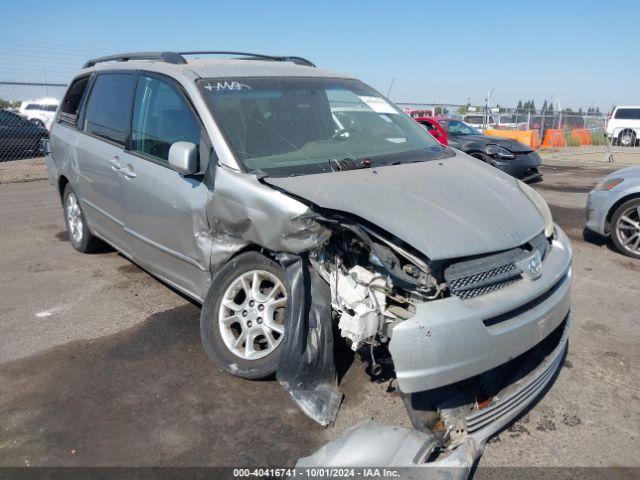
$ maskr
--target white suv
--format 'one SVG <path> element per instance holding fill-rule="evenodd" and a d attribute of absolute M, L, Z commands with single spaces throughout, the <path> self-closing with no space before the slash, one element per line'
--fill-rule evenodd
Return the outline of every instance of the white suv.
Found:
<path fill-rule="evenodd" d="M 19 110 L 20 114 L 32 122 L 48 129 L 48 131 L 51 127 L 60 101 L 52 98 L 46 98 L 38 100 L 22 102 Z"/>
<path fill-rule="evenodd" d="M 607 137 L 612 138 L 613 144 L 617 144 L 623 146 L 636 146 L 640 135 L 640 105 L 630 105 L 628 106 L 621 106 L 615 107 L 606 125 L 606 133 Z"/>

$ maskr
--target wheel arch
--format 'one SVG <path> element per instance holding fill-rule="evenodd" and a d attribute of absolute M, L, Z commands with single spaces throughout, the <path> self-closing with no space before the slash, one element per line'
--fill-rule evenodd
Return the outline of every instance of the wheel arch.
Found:
<path fill-rule="evenodd" d="M 466 152 L 465 153 L 470 156 L 477 159 L 485 162 L 486 163 L 491 161 L 491 157 L 482 151 L 477 149 L 473 149 Z"/>
<path fill-rule="evenodd" d="M 610 222 L 612 217 L 614 213 L 621 205 L 630 200 L 635 199 L 640 199 L 640 192 L 635 192 L 624 196 L 617 200 L 610 208 L 607 213 L 605 220 L 605 231 L 609 234 L 610 226 Z"/>
<path fill-rule="evenodd" d="M 236 250 L 225 259 L 222 263 L 212 264 L 211 267 L 211 278 L 213 279 L 220 270 L 227 264 L 235 258 L 242 254 L 249 252 L 255 252 L 263 255 L 268 258 L 277 262 L 276 253 L 258 245 L 254 243 L 250 243 Z"/>

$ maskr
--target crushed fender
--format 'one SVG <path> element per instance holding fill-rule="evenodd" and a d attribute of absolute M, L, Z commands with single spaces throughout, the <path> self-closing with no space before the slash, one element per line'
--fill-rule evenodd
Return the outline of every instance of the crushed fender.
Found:
<path fill-rule="evenodd" d="M 304 412 L 308 416 L 325 427 L 333 422 L 338 412 L 343 396 L 338 387 L 334 358 L 330 288 L 312 267 L 306 254 L 300 255 L 281 253 L 276 257 L 284 268 L 285 285 L 288 292 L 286 311 L 286 328 L 281 350 L 276 378 Z"/>

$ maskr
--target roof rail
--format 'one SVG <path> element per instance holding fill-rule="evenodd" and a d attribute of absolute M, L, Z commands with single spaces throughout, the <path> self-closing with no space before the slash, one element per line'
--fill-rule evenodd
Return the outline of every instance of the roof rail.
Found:
<path fill-rule="evenodd" d="M 237 55 L 242 57 L 246 60 L 260 60 L 290 62 L 299 65 L 314 67 L 317 66 L 305 58 L 294 56 L 276 56 L 243 52 L 225 51 L 206 51 L 172 52 L 166 51 L 164 52 L 135 52 L 98 57 L 90 60 L 85 63 L 82 68 L 87 68 L 92 67 L 98 63 L 113 61 L 146 60 L 155 60 L 173 64 L 186 64 L 187 62 L 183 55 Z"/>
<path fill-rule="evenodd" d="M 83 68 L 88 68 L 93 66 L 98 63 L 113 61 L 145 60 L 157 60 L 174 64 L 187 64 L 186 60 L 181 55 L 174 52 L 132 52 L 130 53 L 118 54 L 100 57 L 89 60 L 84 64 Z"/>
<path fill-rule="evenodd" d="M 189 52 L 179 52 L 179 55 L 236 55 L 246 57 L 242 59 L 251 60 L 263 60 L 272 61 L 291 62 L 295 64 L 313 67 L 317 66 L 310 61 L 302 57 L 294 56 L 279 56 L 233 51 L 191 51 Z"/>

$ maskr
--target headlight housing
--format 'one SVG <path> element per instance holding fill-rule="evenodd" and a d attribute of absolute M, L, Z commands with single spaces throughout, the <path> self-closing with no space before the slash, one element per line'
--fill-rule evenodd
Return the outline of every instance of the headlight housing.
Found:
<path fill-rule="evenodd" d="M 613 178 L 609 179 L 604 179 L 599 182 L 598 183 L 595 187 L 594 189 L 596 190 L 605 191 L 609 191 L 624 181 L 624 179 L 620 178 Z"/>
<path fill-rule="evenodd" d="M 502 146 L 495 144 L 490 144 L 485 147 L 485 153 L 492 156 L 504 159 L 511 159 L 515 158 L 515 154 L 510 151 Z"/>
<path fill-rule="evenodd" d="M 523 193 L 530 199 L 540 213 L 543 218 L 545 226 L 544 231 L 546 236 L 549 237 L 553 236 L 555 230 L 551 212 L 546 202 L 539 193 L 522 181 L 518 180 L 518 185 Z"/>

